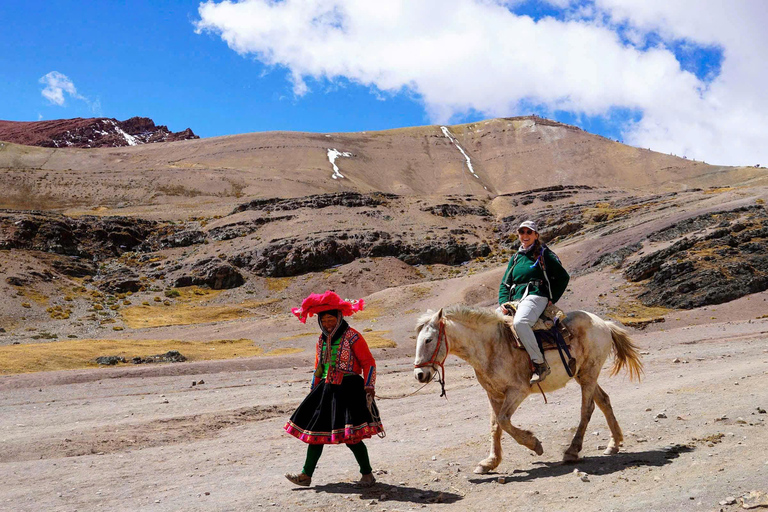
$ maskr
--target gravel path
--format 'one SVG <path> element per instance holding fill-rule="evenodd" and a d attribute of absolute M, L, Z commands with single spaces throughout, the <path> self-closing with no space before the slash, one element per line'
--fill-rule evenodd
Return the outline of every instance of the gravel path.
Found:
<path fill-rule="evenodd" d="M 721 501 L 753 491 L 768 492 L 768 440 L 764 410 L 768 407 L 768 320 L 759 320 L 686 327 L 633 335 L 644 351 L 645 379 L 639 384 L 620 377 L 600 379 L 610 397 L 626 438 L 624 451 L 615 456 L 602 456 L 599 446 L 607 444 L 610 435 L 599 409 L 592 418 L 580 463 L 565 466 L 559 461 L 578 420 L 579 387 L 573 384 L 549 396 L 549 405 L 532 395 L 514 415 L 513 424 L 533 430 L 544 443 L 545 455 L 538 457 L 504 436 L 505 459 L 495 474 L 475 475 L 471 471 L 488 450 L 488 406 L 484 395 L 469 366 L 451 356 L 447 370 L 447 400 L 439 398 L 436 384 L 409 398 L 379 401 L 387 432 L 386 438 L 367 442 L 379 483 L 371 489 L 359 490 L 349 483 L 357 477 L 355 463 L 347 449 L 329 446 L 320 462 L 311 488 L 293 488 L 281 475 L 301 468 L 305 446 L 282 432 L 281 426 L 306 392 L 310 370 L 307 366 L 249 369 L 236 361 L 222 362 L 211 373 L 190 375 L 114 375 L 68 383 L 55 373 L 0 378 L 0 469 L 4 484 L 0 493 L 0 510 L 329 510 L 531 510 L 736 510 L 740 504 L 720 505 Z M 379 394 L 396 395 L 416 389 L 409 359 L 380 360 Z"/>

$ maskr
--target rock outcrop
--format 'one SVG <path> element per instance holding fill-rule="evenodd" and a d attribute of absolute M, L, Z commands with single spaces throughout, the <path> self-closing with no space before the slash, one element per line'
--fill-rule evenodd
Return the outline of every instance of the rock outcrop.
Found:
<path fill-rule="evenodd" d="M 78 118 L 47 121 L 27 122 L 0 121 L 0 140 L 20 144 L 54 148 L 67 147 L 89 148 L 130 146 L 158 142 L 167 142 L 200 138 L 188 128 L 180 132 L 172 132 L 164 125 L 156 126 L 153 120 L 145 117 L 134 117 L 124 121 L 108 118 Z"/>
<path fill-rule="evenodd" d="M 680 230 L 716 223 L 723 226 L 701 236 L 684 238 L 668 247 L 640 258 L 625 269 L 624 276 L 631 282 L 645 281 L 646 291 L 639 295 L 639 299 L 647 305 L 686 309 L 727 302 L 749 294 L 760 292 L 768 289 L 768 214 L 763 207 L 753 206 L 700 216 L 687 223 L 681 223 Z M 731 222 L 726 219 L 738 217 Z"/>
<path fill-rule="evenodd" d="M 176 272 L 176 276 L 173 282 L 173 287 L 182 287 L 195 285 L 202 286 L 207 286 L 213 289 L 228 289 L 238 287 L 245 283 L 245 279 L 239 270 L 229 263 L 218 258 L 208 258 L 195 262 L 188 267 L 182 268 Z"/>
<path fill-rule="evenodd" d="M 269 199 L 257 199 L 240 205 L 234 209 L 232 213 L 236 213 L 250 210 L 263 211 L 290 211 L 302 208 L 320 209 L 332 206 L 355 207 L 373 207 L 383 205 L 389 200 L 397 198 L 395 194 L 376 193 L 370 194 L 365 194 L 354 192 L 340 192 L 334 193 L 312 195 L 300 198 L 284 199 L 275 198 Z"/>
<path fill-rule="evenodd" d="M 269 277 L 286 277 L 329 268 L 338 265 L 349 263 L 360 257 L 378 257 L 393 256 L 411 265 L 439 263 L 449 265 L 456 265 L 477 257 L 486 256 L 492 251 L 486 243 L 466 243 L 451 237 L 445 237 L 433 240 L 423 240 L 418 243 L 409 243 L 398 236 L 387 232 L 373 231 L 366 233 L 349 234 L 343 233 L 318 239 L 311 238 L 279 240 L 262 248 L 232 256 L 229 260 L 235 266 L 248 269 L 258 275 Z"/>
<path fill-rule="evenodd" d="M 22 212 L 5 210 L 0 212 L 0 249 L 16 249 L 33 250 L 91 259 L 95 256 L 100 258 L 117 256 L 127 251 L 132 250 L 142 243 L 157 226 L 156 222 L 126 217 L 104 217 L 86 216 L 75 218 L 48 212 Z"/>

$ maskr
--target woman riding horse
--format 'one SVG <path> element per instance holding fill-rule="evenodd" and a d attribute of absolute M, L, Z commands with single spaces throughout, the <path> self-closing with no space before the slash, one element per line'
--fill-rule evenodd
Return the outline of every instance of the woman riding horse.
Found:
<path fill-rule="evenodd" d="M 363 309 L 363 301 L 343 301 L 335 292 L 327 291 L 323 294 L 312 294 L 303 301 L 301 307 L 291 310 L 304 323 L 307 317 L 317 314 L 321 332 L 316 346 L 315 369 L 309 394 L 295 411 L 284 428 L 288 433 L 308 444 L 305 463 L 300 473 L 284 475 L 288 480 L 297 485 L 308 486 L 325 444 L 346 444 L 356 458 L 362 476 L 358 484 L 364 487 L 372 486 L 375 482 L 366 447 L 362 440 L 384 432 L 374 400 L 375 392 L 376 364 L 363 336 L 349 325 L 343 318 Z"/>
<path fill-rule="evenodd" d="M 510 314 L 509 310 L 504 307 L 505 303 L 519 300 L 513 321 L 515 331 L 530 357 L 534 367 L 533 377 L 529 380 L 531 385 L 541 383 L 551 371 L 537 343 L 532 327 L 549 304 L 555 304 L 566 290 L 570 278 L 556 255 L 545 245 L 540 242 L 538 230 L 535 223 L 529 220 L 521 223 L 518 229 L 520 248 L 510 261 L 499 288 L 499 301 L 501 313 Z"/>

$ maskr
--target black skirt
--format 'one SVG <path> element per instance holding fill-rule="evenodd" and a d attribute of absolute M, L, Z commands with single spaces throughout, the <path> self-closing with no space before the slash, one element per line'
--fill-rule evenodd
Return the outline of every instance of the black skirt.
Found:
<path fill-rule="evenodd" d="M 354 444 L 384 431 L 375 402 L 371 404 L 372 414 L 367 405 L 363 378 L 359 375 L 345 375 L 340 385 L 326 384 L 324 379 L 315 387 L 298 407 L 284 427 L 285 431 L 308 444 Z"/>

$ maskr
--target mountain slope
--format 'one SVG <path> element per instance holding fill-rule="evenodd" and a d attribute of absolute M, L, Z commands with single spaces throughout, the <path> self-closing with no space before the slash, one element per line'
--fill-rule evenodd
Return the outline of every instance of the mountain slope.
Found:
<path fill-rule="evenodd" d="M 655 191 L 763 182 L 768 178 L 765 169 L 719 167 L 624 145 L 570 126 L 535 117 L 519 117 L 446 127 L 428 126 L 372 132 L 319 134 L 294 132 L 267 132 L 128 147 L 83 150 L 35 148 L 3 144 L 0 148 L 0 184 L 8 191 L 1 206 L 21 208 L 26 200 L 31 207 L 49 209 L 98 205 L 132 207 L 137 211 L 157 211 L 157 206 L 171 205 L 189 214 L 224 212 L 242 202 L 242 198 L 297 197 L 321 193 L 350 191 L 392 193 L 412 196 L 463 193 L 486 197 L 553 185 L 593 185 Z"/>

